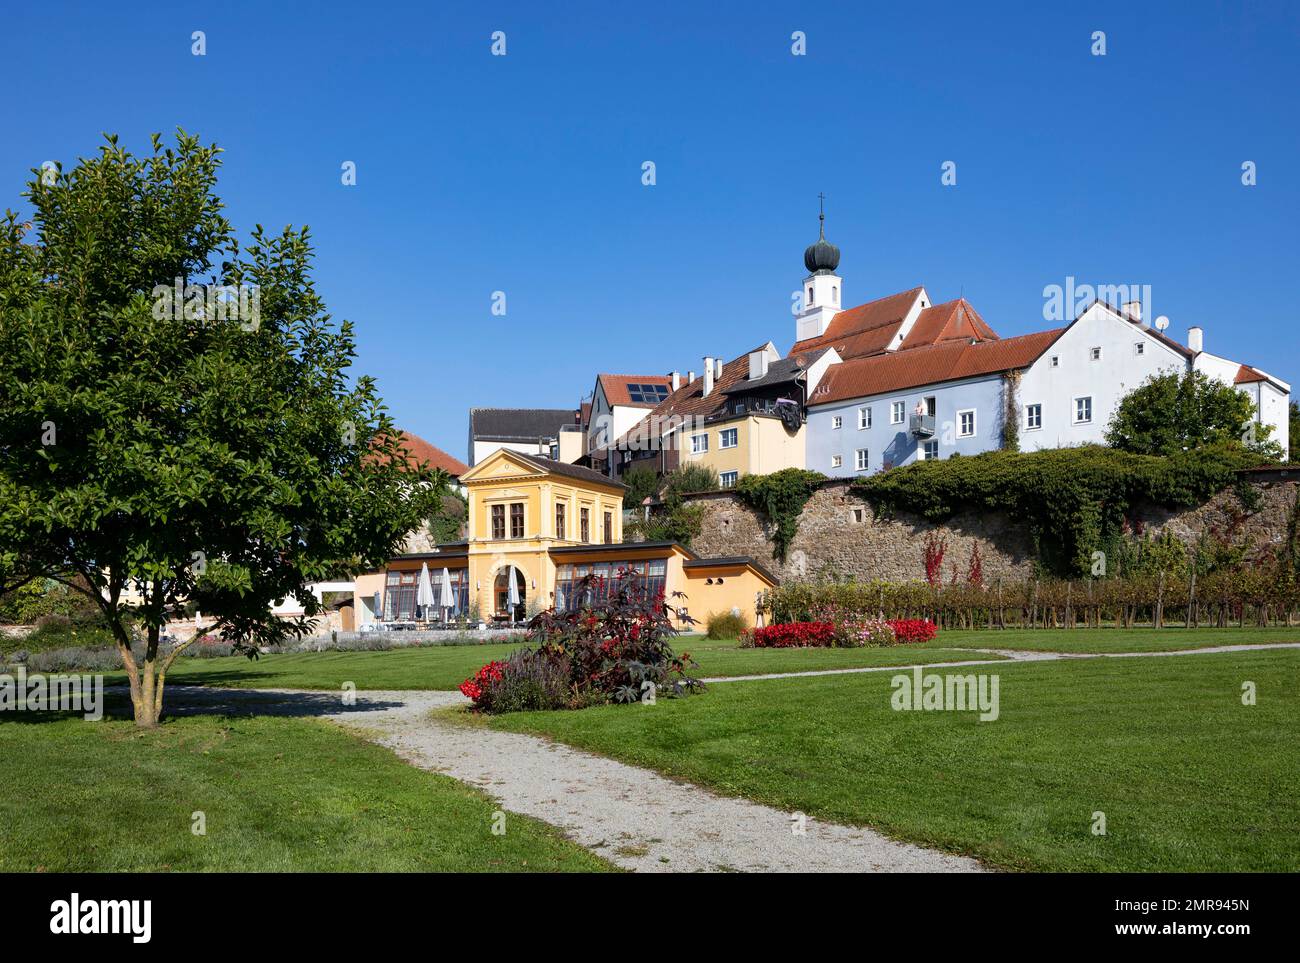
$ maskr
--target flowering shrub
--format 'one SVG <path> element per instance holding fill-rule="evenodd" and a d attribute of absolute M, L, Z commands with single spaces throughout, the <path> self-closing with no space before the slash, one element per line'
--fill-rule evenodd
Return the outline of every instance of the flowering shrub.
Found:
<path fill-rule="evenodd" d="M 928 619 L 896 619 L 887 621 L 898 643 L 903 644 L 928 641 L 936 637 L 937 629 L 934 623 Z"/>
<path fill-rule="evenodd" d="M 742 640 L 742 647 L 775 648 L 814 647 L 828 647 L 834 645 L 836 626 L 833 622 L 800 622 L 774 625 L 757 628 L 745 634 Z"/>
<path fill-rule="evenodd" d="M 877 618 L 851 620 L 844 623 L 844 635 L 851 647 L 883 647 L 895 645 L 898 640 L 894 627 L 889 621 Z"/>
<path fill-rule="evenodd" d="M 589 604 L 574 611 L 545 610 L 531 620 L 525 640 L 528 645 L 503 662 L 490 663 L 459 687 L 480 711 L 497 712 L 528 708 L 580 707 L 603 702 L 637 702 L 650 695 L 672 697 L 704 687 L 685 673 L 693 664 L 688 653 L 675 655 L 669 641 L 678 633 L 672 622 L 672 611 L 661 593 L 651 599 L 637 578 L 630 576 L 604 580 L 588 577 L 572 587 L 578 598 L 593 599 Z"/>
<path fill-rule="evenodd" d="M 495 660 L 481 667 L 474 676 L 463 681 L 458 687 L 464 695 L 477 703 L 482 698 L 493 682 L 502 680 L 502 675 L 503 662 Z"/>

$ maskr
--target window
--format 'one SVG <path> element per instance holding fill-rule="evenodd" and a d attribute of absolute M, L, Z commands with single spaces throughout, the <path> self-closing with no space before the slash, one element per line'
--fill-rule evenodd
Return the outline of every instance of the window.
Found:
<path fill-rule="evenodd" d="M 557 503 L 555 517 L 555 537 L 561 539 L 565 538 L 566 505 Z"/>
<path fill-rule="evenodd" d="M 842 426 L 842 416 L 832 416 L 832 429 L 839 430 Z"/>
<path fill-rule="evenodd" d="M 933 395 L 924 399 L 925 409 L 925 414 L 932 418 L 936 416 L 937 408 L 936 398 Z"/>
<path fill-rule="evenodd" d="M 734 428 L 725 429 L 720 432 L 720 449 L 737 448 L 738 440 L 738 429 Z"/>
<path fill-rule="evenodd" d="M 513 539 L 519 539 L 524 537 L 524 507 L 522 503 L 512 503 L 510 506 L 510 537 Z"/>
<path fill-rule="evenodd" d="M 1134 344 L 1134 354 L 1137 356 L 1141 356 L 1144 354 L 1144 350 L 1145 346 L 1143 342 L 1139 342 Z"/>
<path fill-rule="evenodd" d="M 857 524 L 862 524 L 865 520 L 865 509 L 861 508 L 854 508 L 852 511 L 852 521 Z"/>
<path fill-rule="evenodd" d="M 388 571 L 386 579 L 386 588 L 384 602 L 383 619 L 387 621 L 403 621 L 413 619 L 416 613 L 417 588 L 415 571 L 405 572 Z"/>
<path fill-rule="evenodd" d="M 1092 401 L 1091 397 L 1075 398 L 1075 414 L 1074 423 L 1078 424 L 1091 422 L 1092 412 Z"/>
<path fill-rule="evenodd" d="M 868 469 L 869 461 L 868 454 L 868 449 L 861 448 L 856 450 L 855 455 L 855 470 L 860 471 L 864 471 Z"/>
<path fill-rule="evenodd" d="M 962 410 L 957 412 L 958 424 L 958 429 L 957 433 L 959 437 L 971 437 L 975 435 L 976 431 L 976 413 L 974 409 Z"/>
<path fill-rule="evenodd" d="M 842 468 L 842 456 L 837 454 L 831 456 L 831 468 Z"/>
<path fill-rule="evenodd" d="M 1042 408 L 1041 404 L 1032 404 L 1025 407 L 1025 426 L 1026 430 L 1033 430 L 1042 428 Z"/>
<path fill-rule="evenodd" d="M 807 306 L 811 307 L 815 304 L 814 297 L 814 289 L 810 286 L 807 290 Z"/>
<path fill-rule="evenodd" d="M 709 449 L 707 433 L 691 435 L 691 450 L 692 454 L 698 454 L 707 453 Z"/>
<path fill-rule="evenodd" d="M 722 472 L 719 476 L 719 483 L 721 488 L 733 488 L 737 481 L 738 475 L 737 471 Z"/>
<path fill-rule="evenodd" d="M 590 542 L 590 509 L 584 507 L 580 509 L 580 540 L 584 543 Z"/>
<path fill-rule="evenodd" d="M 903 401 L 896 401 L 891 403 L 891 424 L 900 424 L 904 422 L 905 405 Z"/>
<path fill-rule="evenodd" d="M 832 286 L 831 290 L 832 298 L 832 304 L 838 304 L 838 290 L 837 286 Z"/>
<path fill-rule="evenodd" d="M 870 429 L 872 426 L 872 411 L 870 407 L 863 407 L 858 409 L 858 427 L 860 430 L 865 429 Z"/>
<path fill-rule="evenodd" d="M 630 399 L 633 403 L 657 405 L 667 398 L 669 390 L 667 385 L 661 384 L 628 384 L 628 391 Z"/>
<path fill-rule="evenodd" d="M 491 505 L 491 537 L 494 539 L 505 539 L 505 505 Z"/>
<path fill-rule="evenodd" d="M 1101 347 L 1092 347 L 1090 350 L 1090 359 L 1094 361 L 1099 361 L 1102 357 L 1102 351 Z"/>
<path fill-rule="evenodd" d="M 614 539 L 613 526 L 613 513 L 606 511 L 603 516 L 603 539 L 604 543 L 609 544 L 613 543 Z"/>
<path fill-rule="evenodd" d="M 1050 366 L 1053 368 L 1059 367 L 1059 356 L 1051 356 L 1050 361 Z"/>
<path fill-rule="evenodd" d="M 936 460 L 939 456 L 939 444 L 938 440 L 932 440 L 924 443 L 922 454 L 922 460 Z"/>
<path fill-rule="evenodd" d="M 733 412 L 736 414 L 740 414 L 744 413 L 745 409 L 745 402 L 736 402 L 733 407 Z"/>

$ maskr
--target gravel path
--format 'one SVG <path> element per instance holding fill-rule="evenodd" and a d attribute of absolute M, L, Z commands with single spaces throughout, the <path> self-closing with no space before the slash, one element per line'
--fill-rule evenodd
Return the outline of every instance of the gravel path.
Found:
<path fill-rule="evenodd" d="M 730 798 L 629 765 L 532 736 L 437 719 L 432 710 L 468 703 L 459 693 L 442 691 L 357 691 L 354 706 L 343 705 L 341 693 L 288 690 L 236 690 L 174 685 L 168 687 L 168 712 L 178 714 L 220 711 L 327 717 L 391 749 L 413 765 L 446 774 L 481 788 L 499 801 L 504 810 L 536 817 L 560 828 L 571 839 L 623 867 L 644 872 L 722 871 L 778 872 L 795 871 L 847 872 L 878 871 L 978 872 L 985 868 L 977 861 L 895 841 L 873 831 L 814 820 L 741 799 Z M 1167 652 L 1089 654 L 1026 652 L 1015 650 L 973 650 L 1020 662 L 1058 659 L 1156 657 L 1300 647 L 1300 642 L 1213 647 Z M 916 666 L 891 666 L 721 678 L 707 681 L 724 682 L 870 672 L 909 671 Z M 965 662 L 928 664 L 924 668 L 939 670 L 961 666 L 1006 664 L 1006 660 L 973 660 Z"/>
<path fill-rule="evenodd" d="M 230 690 L 176 685 L 168 687 L 168 712 L 179 715 L 220 711 L 327 717 L 391 749 L 419 768 L 441 772 L 478 787 L 500 801 L 503 810 L 533 816 L 560 828 L 568 837 L 624 868 L 645 872 L 734 871 L 767 872 L 982 871 L 977 861 L 891 840 L 871 830 L 843 826 L 807 818 L 797 834 L 794 814 L 740 799 L 722 797 L 693 785 L 673 781 L 655 773 L 526 734 L 500 732 L 481 726 L 438 720 L 431 710 L 468 703 L 459 693 L 440 691 L 360 691 L 354 706 L 344 706 L 339 693 L 274 690 Z"/>

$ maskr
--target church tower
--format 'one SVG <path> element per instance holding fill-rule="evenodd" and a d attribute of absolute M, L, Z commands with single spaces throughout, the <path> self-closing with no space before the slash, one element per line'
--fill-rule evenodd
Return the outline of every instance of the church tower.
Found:
<path fill-rule="evenodd" d="M 836 246 L 826 241 L 824 234 L 824 194 L 818 197 L 823 202 L 819 215 L 819 239 L 805 250 L 804 263 L 809 274 L 803 283 L 802 301 L 803 309 L 796 317 L 796 340 L 800 341 L 821 336 L 825 333 L 834 315 L 840 311 L 842 300 L 842 279 L 835 273 L 839 263 L 840 253 Z"/>

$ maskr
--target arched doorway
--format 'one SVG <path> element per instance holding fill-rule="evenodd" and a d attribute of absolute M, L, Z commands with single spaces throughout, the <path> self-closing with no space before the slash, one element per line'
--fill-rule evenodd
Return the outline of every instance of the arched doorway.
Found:
<path fill-rule="evenodd" d="M 493 596 L 495 613 L 513 621 L 521 621 L 525 618 L 526 606 L 526 582 L 523 572 L 513 565 L 507 565 L 498 571 L 495 579 Z M 512 574 L 515 580 L 518 602 L 512 614 L 509 602 L 509 579 Z"/>

